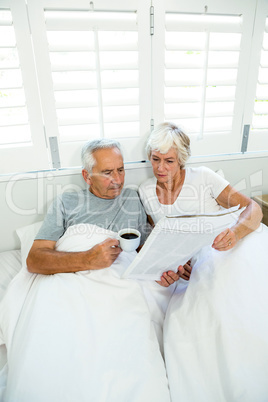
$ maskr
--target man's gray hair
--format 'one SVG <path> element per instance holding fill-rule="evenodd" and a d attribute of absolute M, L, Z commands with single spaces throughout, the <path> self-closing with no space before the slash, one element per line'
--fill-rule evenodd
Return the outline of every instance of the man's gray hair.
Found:
<path fill-rule="evenodd" d="M 81 154 L 82 164 L 83 168 L 87 170 L 88 172 L 92 172 L 92 170 L 96 162 L 96 161 L 93 155 L 97 150 L 111 148 L 118 148 L 121 153 L 122 153 L 121 146 L 119 142 L 115 140 L 101 138 L 103 139 L 98 139 L 90 141 L 84 144 L 82 148 Z"/>

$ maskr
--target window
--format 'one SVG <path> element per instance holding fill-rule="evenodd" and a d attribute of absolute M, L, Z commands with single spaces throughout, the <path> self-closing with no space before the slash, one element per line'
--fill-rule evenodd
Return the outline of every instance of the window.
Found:
<path fill-rule="evenodd" d="M 268 151 L 268 0 L 214 0 L 206 6 L 201 0 L 189 0 L 183 3 L 173 0 L 116 0 L 112 2 L 107 0 L 39 0 L 0 0 L 0 142 L 1 174 L 16 172 L 81 166 L 80 149 L 86 140 L 102 137 L 117 139 L 121 142 L 126 162 L 136 162 L 146 159 L 144 148 L 147 135 L 152 127 L 163 121 L 173 121 L 183 127 L 190 136 L 193 156 L 213 156 L 251 151 Z"/>
<path fill-rule="evenodd" d="M 132 149 L 136 149 L 137 160 L 144 159 L 144 147 L 140 135 L 150 128 L 150 109 L 147 100 L 150 89 L 150 43 L 149 26 L 144 12 L 149 10 L 148 1 L 133 1 L 126 4 L 119 1 L 109 2 L 102 0 L 91 2 L 77 1 L 74 6 L 64 8 L 64 2 L 54 2 L 44 1 L 43 5 L 33 0 L 29 0 L 29 15 L 33 38 L 42 105 L 48 140 L 52 137 L 56 137 L 58 142 L 61 167 L 80 165 L 80 148 L 86 140 L 102 137 L 119 139 L 122 144 L 126 160 L 131 161 Z"/>
<path fill-rule="evenodd" d="M 9 2 L 1 2 L 0 15 L 0 147 L 1 173 L 7 173 L 11 172 L 33 170 L 37 168 L 42 169 L 49 167 L 43 132 L 42 116 L 40 106 L 32 52 L 30 42 L 29 29 L 25 7 L 15 7 L 14 11 Z M 25 158 L 22 169 L 21 157 L 22 153 Z"/>
<path fill-rule="evenodd" d="M 242 16 L 236 16 L 193 14 L 166 13 L 165 52 L 165 78 L 164 109 L 165 119 L 170 120 L 183 125 L 188 133 L 197 135 L 199 139 L 210 133 L 216 135 L 232 131 L 238 68 L 241 40 Z"/>
<path fill-rule="evenodd" d="M 258 79 L 256 88 L 256 92 L 254 106 L 254 110 L 252 122 L 252 127 L 251 134 L 253 137 L 258 133 L 263 134 L 268 138 L 268 18 L 266 18 L 265 29 L 263 36 L 261 52 L 260 62 L 258 74 Z"/>
<path fill-rule="evenodd" d="M 244 113 L 243 127 L 247 128 L 247 132 L 249 133 L 247 146 L 246 150 L 249 152 L 262 152 L 268 149 L 268 63 L 268 2 L 264 0 L 258 1 L 258 6 L 256 10 L 255 22 L 251 45 L 251 54 L 250 61 L 248 65 L 249 72 L 247 82 L 247 93 L 245 98 Z"/>
<path fill-rule="evenodd" d="M 85 141 L 90 137 L 139 137 L 139 71 L 138 48 L 137 12 L 69 11 L 54 11 L 46 10 L 45 15 L 55 101 L 60 138 L 61 142 L 81 140 Z"/>
<path fill-rule="evenodd" d="M 192 155 L 197 156 L 237 153 L 241 151 L 245 100 L 247 92 L 249 65 L 251 58 L 251 42 L 254 30 L 254 23 L 258 24 L 258 20 L 254 20 L 256 4 L 239 0 L 235 2 L 215 0 L 206 7 L 201 1 L 190 0 L 182 4 L 172 0 L 166 0 L 164 5 L 161 1 L 154 0 L 155 8 L 159 7 L 158 14 L 158 21 L 162 21 L 153 40 L 153 53 L 154 57 L 153 66 L 161 66 L 154 72 L 153 96 L 156 100 L 154 110 L 154 118 L 157 123 L 164 120 L 176 122 L 190 135 L 191 141 Z"/>
<path fill-rule="evenodd" d="M 22 144 L 29 143 L 31 139 L 30 127 L 28 121 L 28 113 L 23 85 L 22 81 L 22 77 L 16 42 L 15 32 L 13 27 L 11 11 L 9 10 L 0 10 L 0 17 L 1 20 L 0 31 L 0 97 L 1 145 L 13 145 L 18 143 Z"/>

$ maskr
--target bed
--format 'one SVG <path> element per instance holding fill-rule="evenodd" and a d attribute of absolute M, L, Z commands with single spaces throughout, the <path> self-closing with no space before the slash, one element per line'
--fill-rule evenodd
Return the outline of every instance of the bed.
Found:
<path fill-rule="evenodd" d="M 184 402 L 203 402 L 226 401 L 261 402 L 266 401 L 268 393 L 268 320 L 268 280 L 267 257 L 268 229 L 262 224 L 259 229 L 240 242 L 239 246 L 223 255 L 211 249 L 203 251 L 196 260 L 189 286 L 181 282 L 172 296 L 172 290 L 167 294 L 155 282 L 145 287 L 133 283 L 127 288 L 121 287 L 119 278 L 103 278 L 105 269 L 93 276 L 86 273 L 36 277 L 25 270 L 25 260 L 35 235 L 42 221 L 17 229 L 21 249 L 0 253 L 0 318 L 8 343 L 8 368 L 5 346 L 0 346 L 0 401 L 32 402 L 87 401 L 110 402 L 147 402 L 151 399 L 155 402 L 177 402 L 181 397 Z M 69 238 L 67 232 L 66 243 L 60 243 L 58 247 L 82 247 L 85 237 Z M 161 353 L 161 332 L 167 305 L 168 307 L 164 327 L 165 365 Z M 75 312 L 75 322 L 71 322 L 62 300 L 67 300 L 68 308 Z M 80 294 L 91 295 L 86 304 L 97 303 L 89 312 Z M 91 318 L 86 323 L 81 326 L 81 317 L 86 315 Z M 7 382 L 7 369 L 11 370 L 11 379 Z M 99 319 L 101 314 L 104 318 L 105 326 Z M 105 281 L 105 294 L 101 291 Z M 77 234 L 87 232 L 78 229 Z M 120 269 L 120 262 L 114 270 Z M 88 283 L 94 283 L 90 289 Z M 68 327 L 66 333 L 61 330 Z M 13 323 L 8 318 L 13 316 Z M 77 333 L 81 335 L 77 340 Z"/>
<path fill-rule="evenodd" d="M 42 221 L 33 224 L 24 226 L 16 230 L 16 234 L 18 237 L 21 245 L 20 249 L 6 251 L 0 252 L 0 303 L 5 295 L 6 290 L 14 277 L 19 273 L 21 269 L 23 264 L 26 260 L 29 251 L 35 235 L 42 223 Z M 6 362 L 6 348 L 3 344 L 0 347 L 0 369 L 3 368 Z"/>
<path fill-rule="evenodd" d="M 20 270 L 21 268 L 21 251 L 19 250 L 10 250 L 12 251 L 8 251 L 0 253 L 0 299 L 1 301 L 3 297 L 6 290 L 8 286 L 11 281 Z"/>
<path fill-rule="evenodd" d="M 47 275 L 38 275 L 29 273 L 26 268 L 25 261 L 35 235 L 42 221 L 17 230 L 22 249 L 0 253 L 1 283 L 0 326 L 1 344 L 0 401 L 11 402 L 42 402 L 77 401 L 81 402 L 96 401 L 123 402 L 127 401 L 140 402 L 170 402 L 170 397 L 167 377 L 156 328 L 164 318 L 163 300 L 171 297 L 172 291 L 150 282 L 145 291 L 141 282 L 121 279 L 119 274 L 135 255 L 136 252 L 128 253 L 122 252 L 111 268 L 94 271 L 87 271 L 67 274 Z M 74 226 L 70 227 L 56 245 L 58 250 L 81 251 L 101 241 L 110 235 L 109 231 L 82 224 L 74 234 Z"/>

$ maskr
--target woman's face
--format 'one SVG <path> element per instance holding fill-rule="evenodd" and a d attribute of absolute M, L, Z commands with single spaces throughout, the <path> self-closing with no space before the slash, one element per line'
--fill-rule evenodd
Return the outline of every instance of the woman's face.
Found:
<path fill-rule="evenodd" d="M 166 154 L 162 154 L 156 151 L 152 151 L 150 159 L 155 177 L 156 177 L 158 182 L 163 183 L 171 182 L 180 172 L 180 166 L 177 154 L 177 151 L 172 147 Z"/>

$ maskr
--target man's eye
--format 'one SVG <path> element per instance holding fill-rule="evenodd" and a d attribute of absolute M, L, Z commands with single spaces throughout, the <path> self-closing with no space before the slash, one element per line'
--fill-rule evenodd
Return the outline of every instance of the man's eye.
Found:
<path fill-rule="evenodd" d="M 123 173 L 125 169 L 123 168 L 122 168 L 118 170 L 120 171 L 118 172 Z"/>
<path fill-rule="evenodd" d="M 103 175 L 105 175 L 109 176 L 111 173 L 111 171 L 107 171 L 103 173 L 105 174 Z"/>

